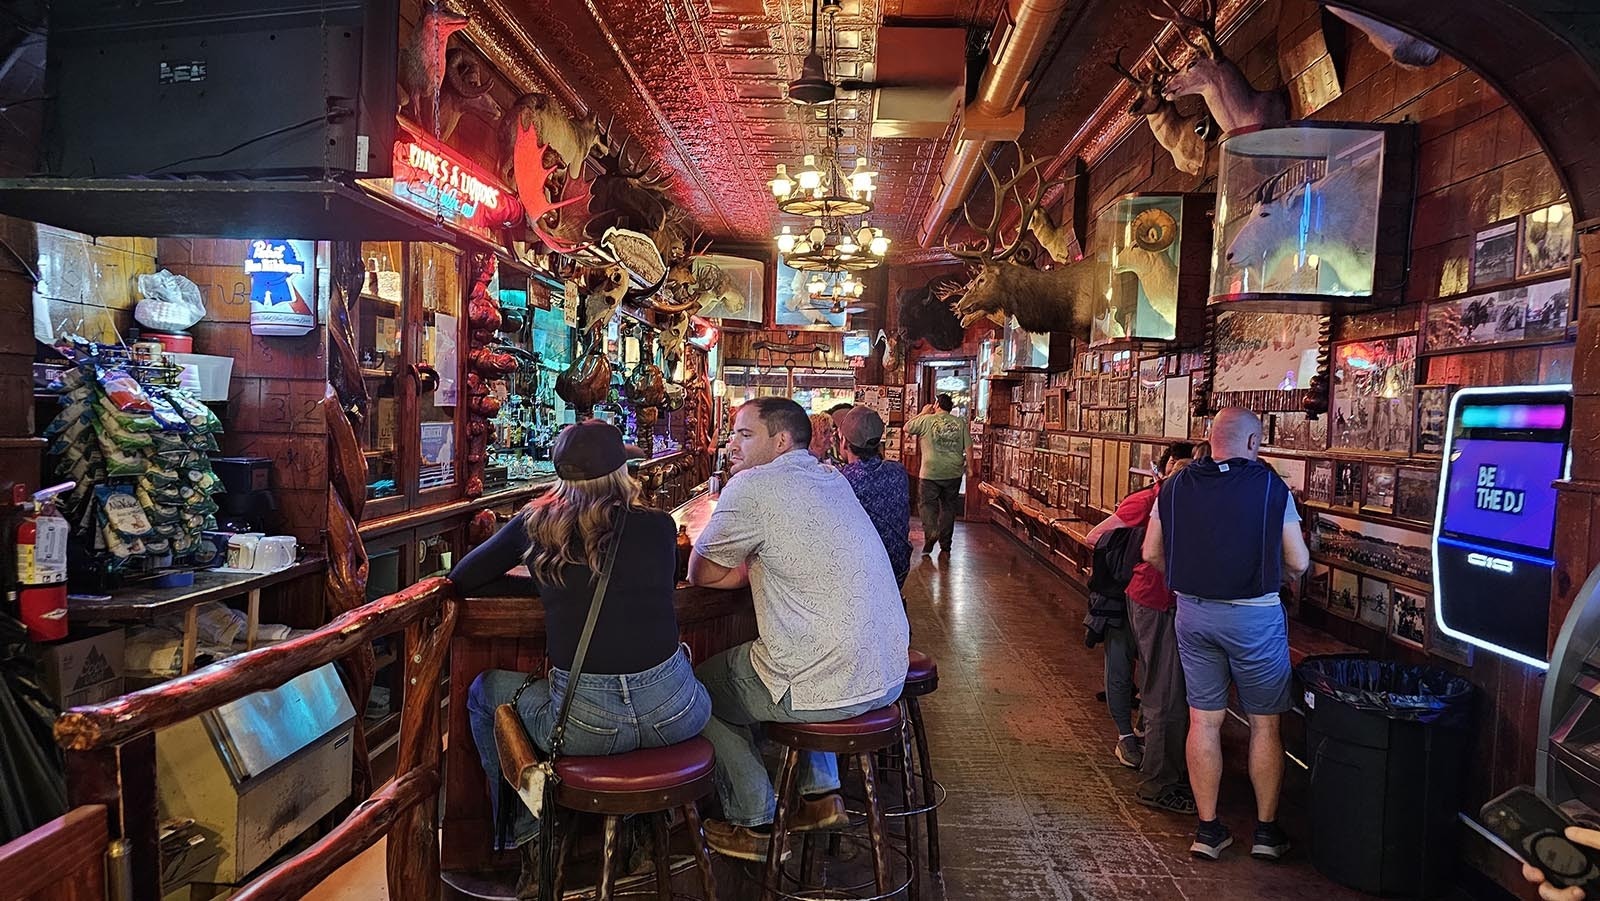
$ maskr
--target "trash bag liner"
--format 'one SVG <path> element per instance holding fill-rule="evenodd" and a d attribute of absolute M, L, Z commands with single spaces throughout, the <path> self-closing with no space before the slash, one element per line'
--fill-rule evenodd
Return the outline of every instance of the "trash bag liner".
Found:
<path fill-rule="evenodd" d="M 1331 698 L 1355 709 L 1381 715 L 1389 719 L 1422 723 L 1454 728 L 1465 727 L 1470 717 L 1475 689 L 1469 681 L 1440 668 L 1355 657 L 1330 656 L 1309 659 L 1298 665 L 1296 672 L 1306 689 Z"/>

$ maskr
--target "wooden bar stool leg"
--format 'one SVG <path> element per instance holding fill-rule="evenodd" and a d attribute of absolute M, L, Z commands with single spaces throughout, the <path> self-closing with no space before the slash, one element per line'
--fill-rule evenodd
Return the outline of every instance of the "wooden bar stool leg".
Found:
<path fill-rule="evenodd" d="M 920 815 L 909 813 L 917 806 L 912 769 L 912 740 L 911 731 L 907 725 L 901 729 L 901 742 L 897 747 L 902 767 L 901 787 L 903 808 L 907 813 L 903 818 L 909 882 L 908 901 L 920 901 L 921 842 L 918 822 Z"/>
<path fill-rule="evenodd" d="M 890 876 L 889 872 L 888 851 L 883 814 L 877 781 L 877 774 L 872 752 L 858 754 L 863 774 L 867 806 L 867 817 L 872 850 L 876 888 L 879 895 L 888 893 Z"/>
<path fill-rule="evenodd" d="M 920 703 L 917 697 L 906 698 L 911 720 L 911 727 L 916 746 L 924 803 L 932 805 L 936 800 L 932 760 L 929 751 L 927 737 L 920 708 Z M 937 808 L 931 808 L 926 815 L 926 824 L 928 843 L 928 870 L 937 877 L 941 870 Z"/>
<path fill-rule="evenodd" d="M 717 901 L 717 889 L 710 856 L 696 803 L 691 802 L 682 808 L 692 848 L 701 877 L 702 889 L 705 901 Z"/>
<path fill-rule="evenodd" d="M 781 882 L 783 850 L 786 846 L 788 819 L 791 803 L 791 797 L 795 791 L 801 752 L 790 747 L 786 751 L 776 796 L 776 807 L 766 864 L 762 898 L 766 901 L 774 901 Z"/>
<path fill-rule="evenodd" d="M 670 861 L 668 817 L 665 811 L 651 816 L 654 832 L 654 854 L 658 895 L 659 901 L 672 901 L 673 897 Z"/>
<path fill-rule="evenodd" d="M 815 884 L 818 857 L 816 836 L 810 832 L 806 832 L 803 838 L 803 851 L 801 872 L 801 882 L 807 885 Z"/>
<path fill-rule="evenodd" d="M 565 816 L 566 823 L 560 823 L 557 816 L 552 815 L 541 826 L 547 828 L 560 828 L 561 832 L 557 848 L 556 866 L 552 881 L 553 894 L 556 899 L 561 898 L 564 892 L 566 869 L 573 836 L 577 823 L 576 815 Z"/>
<path fill-rule="evenodd" d="M 604 819 L 604 829 L 603 852 L 597 892 L 597 901 L 612 901 L 615 890 L 615 871 L 617 854 L 620 841 L 620 831 L 621 817 L 617 815 L 607 815 Z"/>

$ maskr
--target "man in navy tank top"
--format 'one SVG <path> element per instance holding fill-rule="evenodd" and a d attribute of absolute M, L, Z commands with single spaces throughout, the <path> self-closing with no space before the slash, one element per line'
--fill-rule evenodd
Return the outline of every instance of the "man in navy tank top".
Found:
<path fill-rule="evenodd" d="M 1243 408 L 1224 408 L 1214 419 L 1210 435 L 1212 455 L 1187 467 L 1165 482 L 1149 522 L 1142 554 L 1147 563 L 1163 571 L 1178 600 L 1176 629 L 1190 712 L 1187 761 L 1200 824 L 1190 852 L 1213 861 L 1233 842 L 1228 829 L 1217 819 L 1217 802 L 1222 771 L 1221 733 L 1232 683 L 1250 723 L 1249 771 L 1257 802 L 1257 821 L 1250 853 L 1268 861 L 1282 858 L 1291 843 L 1275 821 L 1284 766 L 1278 718 L 1290 708 L 1291 671 L 1285 614 L 1278 593 L 1281 583 L 1300 577 L 1310 562 L 1294 501 L 1284 480 L 1256 458 L 1264 435 L 1257 415 Z"/>

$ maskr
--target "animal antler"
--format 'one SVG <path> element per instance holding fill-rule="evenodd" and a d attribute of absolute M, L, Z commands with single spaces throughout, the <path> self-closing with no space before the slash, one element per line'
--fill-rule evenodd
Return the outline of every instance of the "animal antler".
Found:
<path fill-rule="evenodd" d="M 1045 194 L 1058 180 L 1039 177 L 1028 198 L 1024 199 L 1021 186 L 1038 168 L 1048 161 L 1049 157 L 1038 157 L 1026 163 L 1018 147 L 1019 166 L 1008 179 L 1002 181 L 986 158 L 983 163 L 985 171 L 994 187 L 991 218 L 987 227 L 980 227 L 972 218 L 970 202 L 963 206 L 963 216 L 970 227 L 984 236 L 976 249 L 946 245 L 947 251 L 958 258 L 981 263 L 1000 263 L 1011 259 L 1021 247 L 1034 213 L 1042 201 Z M 1005 244 L 1000 234 L 1000 222 L 1006 198 L 1014 194 L 1021 209 L 1018 232 L 1009 244 Z"/>
<path fill-rule="evenodd" d="M 1201 17 L 1197 18 L 1186 14 L 1170 0 L 1161 0 L 1162 5 L 1168 10 L 1169 14 L 1150 12 L 1151 16 L 1159 21 L 1169 21 L 1177 26 L 1180 39 L 1195 51 L 1213 59 L 1221 57 L 1220 44 L 1217 38 L 1215 24 L 1217 12 L 1214 0 L 1202 0 Z M 1190 39 L 1186 30 L 1192 30 L 1198 33 L 1199 42 Z"/>
<path fill-rule="evenodd" d="M 1125 80 L 1142 89 L 1149 87 L 1150 81 L 1137 75 L 1131 70 L 1123 65 L 1120 58 L 1121 54 L 1125 48 L 1119 47 L 1115 51 L 1114 60 L 1107 64 Z"/>

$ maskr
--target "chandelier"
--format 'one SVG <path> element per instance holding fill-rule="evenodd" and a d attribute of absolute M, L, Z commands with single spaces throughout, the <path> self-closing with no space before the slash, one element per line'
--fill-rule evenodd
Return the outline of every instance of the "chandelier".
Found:
<path fill-rule="evenodd" d="M 837 123 L 829 71 L 836 47 L 835 16 L 841 4 L 835 1 L 822 4 L 828 13 L 824 53 L 817 36 L 817 2 L 813 0 L 811 49 L 805 61 L 805 74 L 800 81 L 790 85 L 791 98 L 802 104 L 807 102 L 795 95 L 796 85 L 805 86 L 806 79 L 829 86 L 826 103 L 810 105 L 825 110 L 827 140 L 821 154 L 806 154 L 791 176 L 788 164 L 778 164 L 769 185 L 780 213 L 812 220 L 810 226 L 797 234 L 791 226 L 785 226 L 773 237 L 783 262 L 795 270 L 832 273 L 864 271 L 880 264 L 888 251 L 889 238 L 862 217 L 857 225 L 849 221 L 872 213 L 877 172 L 869 168 L 866 156 L 856 156 L 854 168 L 847 173 L 840 164 L 839 139 L 843 132 Z"/>

